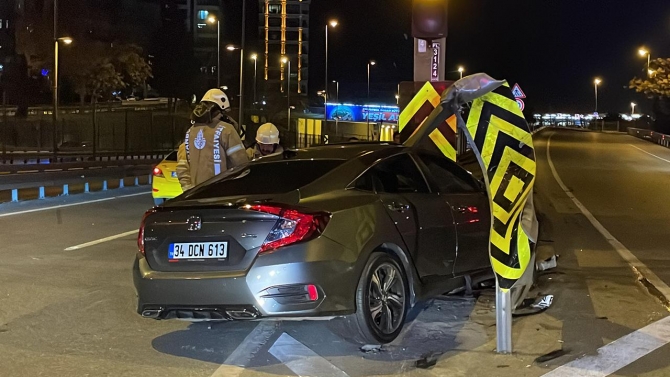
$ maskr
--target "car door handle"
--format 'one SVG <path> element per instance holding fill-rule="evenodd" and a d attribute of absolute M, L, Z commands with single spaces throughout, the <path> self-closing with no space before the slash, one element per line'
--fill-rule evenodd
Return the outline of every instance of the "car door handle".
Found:
<path fill-rule="evenodd" d="M 400 212 L 404 212 L 410 209 L 410 205 L 408 205 L 400 203 L 393 202 L 387 206 L 389 210 Z"/>

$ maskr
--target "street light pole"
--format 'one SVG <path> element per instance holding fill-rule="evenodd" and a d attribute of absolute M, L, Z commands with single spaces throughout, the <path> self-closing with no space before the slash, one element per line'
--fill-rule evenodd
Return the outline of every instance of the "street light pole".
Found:
<path fill-rule="evenodd" d="M 287 79 L 287 97 L 288 113 L 287 128 L 290 133 L 290 124 L 291 120 L 290 116 L 291 112 L 290 97 L 290 90 L 291 92 L 290 84 L 291 64 L 290 59 L 287 59 L 288 68 Z"/>
<path fill-rule="evenodd" d="M 221 56 L 220 58 L 221 52 L 221 45 L 220 36 L 221 38 L 220 29 L 220 22 L 217 18 L 217 88 L 221 88 L 220 77 L 220 68 Z"/>
<path fill-rule="evenodd" d="M 631 112 L 631 116 L 634 115 L 635 115 L 635 111 L 636 103 L 632 102 L 631 105 L 632 110 Z"/>
<path fill-rule="evenodd" d="M 54 161 L 56 163 L 57 153 L 57 135 L 58 113 L 58 34 L 58 1 L 54 0 L 53 7 L 54 16 L 53 23 L 54 54 L 54 67 L 53 90 L 53 116 L 52 142 Z"/>
<path fill-rule="evenodd" d="M 244 64 L 245 38 L 246 4 L 246 0 L 242 0 L 242 29 L 240 51 L 240 78 L 239 101 L 239 120 L 238 120 L 240 128 L 240 133 L 243 126 L 244 120 L 243 116 L 244 98 L 244 88 L 243 84 L 244 82 L 243 78 L 244 72 Z"/>
<path fill-rule="evenodd" d="M 595 96 L 595 111 L 597 114 L 598 110 L 598 86 L 602 81 L 601 79 L 597 78 L 594 80 Z"/>
<path fill-rule="evenodd" d="M 325 80 L 324 97 L 324 126 L 328 125 L 327 124 L 327 110 L 328 88 L 328 27 L 330 26 L 334 28 L 339 24 L 336 20 L 332 20 L 325 25 L 325 75 L 324 82 Z"/>
<path fill-rule="evenodd" d="M 368 140 L 370 137 L 370 131 L 369 129 L 370 121 L 369 117 L 370 113 L 369 109 L 370 101 L 370 67 L 375 65 L 377 63 L 373 60 L 372 60 L 368 62 L 367 69 L 367 101 L 368 111 L 366 116 L 367 120 L 367 124 Z"/>
<path fill-rule="evenodd" d="M 253 96 L 253 100 L 254 106 L 257 102 L 257 54 L 253 54 L 252 57 L 252 58 L 254 61 L 254 81 Z"/>
<path fill-rule="evenodd" d="M 220 40 L 221 36 L 220 29 L 220 20 L 214 16 L 210 16 L 207 20 L 208 23 L 212 24 L 216 22 L 217 26 L 217 63 L 216 67 L 217 75 L 217 88 L 221 88 L 220 79 L 220 66 L 221 58 L 220 60 L 221 48 L 221 44 Z"/>
<path fill-rule="evenodd" d="M 339 81 L 335 80 L 333 80 L 333 83 L 336 83 L 336 102 L 339 103 Z"/>
<path fill-rule="evenodd" d="M 464 78 L 463 77 L 464 69 L 465 68 L 461 66 L 458 69 L 459 74 L 460 72 L 460 79 Z"/>

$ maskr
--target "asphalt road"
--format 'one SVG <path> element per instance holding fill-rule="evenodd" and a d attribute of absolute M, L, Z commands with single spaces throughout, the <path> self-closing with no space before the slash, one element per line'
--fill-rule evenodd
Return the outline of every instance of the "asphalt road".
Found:
<path fill-rule="evenodd" d="M 551 156 L 558 173 L 575 194 L 610 231 L 664 279 L 668 278 L 656 264 L 665 254 L 663 247 L 667 222 L 657 226 L 645 219 L 647 210 L 661 221 L 662 205 L 651 196 L 651 189 L 659 189 L 670 164 L 635 149 L 628 143 L 662 156 L 656 146 L 624 136 L 544 130 L 537 138 L 538 176 L 535 192 L 537 207 L 542 223 L 539 252 L 542 257 L 560 253 L 559 267 L 540 276 L 534 295 L 554 294 L 556 303 L 544 313 L 514 319 L 514 356 L 495 355 L 494 300 L 492 290 L 481 290 L 478 299 L 457 296 L 440 299 L 424 307 L 399 340 L 377 352 L 364 352 L 333 334 L 325 322 L 242 322 L 209 324 L 141 319 L 135 312 L 135 297 L 130 270 L 136 251 L 136 234 L 141 215 L 152 203 L 146 187 L 122 189 L 69 197 L 0 205 L 0 359 L 0 376 L 246 376 L 310 375 L 321 376 L 464 376 L 481 375 L 504 376 L 541 376 L 584 355 L 598 355 L 598 349 L 637 330 L 664 320 L 668 311 L 638 283 L 632 270 L 562 191 L 549 168 L 546 151 L 547 139 L 551 135 Z M 616 375 L 670 376 L 670 347 L 665 343 L 656 350 L 624 364 Z M 439 359 L 432 369 L 416 368 L 416 362 L 428 354 Z M 629 194 L 625 188 L 613 189 L 613 183 L 650 190 L 641 195 Z M 638 173 L 646 177 L 639 186 L 624 178 L 608 178 Z M 113 236 L 119 237 L 74 250 L 65 249 Z M 603 162 L 592 157 L 606 153 L 610 159 L 627 160 L 619 163 Z M 627 198 L 632 201 L 628 207 L 611 208 Z M 630 355 L 631 349 L 617 349 L 621 354 Z M 630 224 L 641 220 L 646 226 Z M 643 172 L 656 172 L 655 178 Z"/>

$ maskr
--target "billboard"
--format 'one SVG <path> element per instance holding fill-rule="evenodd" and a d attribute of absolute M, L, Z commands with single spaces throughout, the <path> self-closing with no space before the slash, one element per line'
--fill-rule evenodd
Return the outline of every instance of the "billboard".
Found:
<path fill-rule="evenodd" d="M 375 105 L 334 104 L 327 104 L 326 112 L 328 116 L 328 120 L 336 120 L 348 122 L 368 122 L 368 117 L 370 122 L 375 123 L 397 123 L 399 115 L 399 109 L 397 106 Z"/>

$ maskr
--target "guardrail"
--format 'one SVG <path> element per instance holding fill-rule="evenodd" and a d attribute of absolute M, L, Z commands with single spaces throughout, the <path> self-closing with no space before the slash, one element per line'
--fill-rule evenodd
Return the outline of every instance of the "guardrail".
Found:
<path fill-rule="evenodd" d="M 109 161 L 157 160 L 165 158 L 172 151 L 161 151 L 159 152 L 136 152 L 130 153 L 108 152 L 96 153 L 96 155 L 73 152 L 60 152 L 55 158 L 51 152 L 33 152 L 13 153 L 5 155 L 4 158 L 0 155 L 0 170 L 3 170 L 2 165 L 29 165 L 33 164 L 38 165 L 46 164 L 67 163 L 87 162 L 98 161 L 102 162 Z"/>
<path fill-rule="evenodd" d="M 16 203 L 20 201 L 20 197 L 19 196 L 20 190 L 29 189 L 37 190 L 36 199 L 42 200 L 48 196 L 53 197 L 70 195 L 70 186 L 78 185 L 83 186 L 82 193 L 90 193 L 92 184 L 100 184 L 100 191 L 106 191 L 110 189 L 122 188 L 126 187 L 126 180 L 132 180 L 132 186 L 139 186 L 144 183 L 139 182 L 141 178 L 148 177 L 148 185 L 152 184 L 152 175 L 142 175 L 144 176 L 124 177 L 107 179 L 89 180 L 81 182 L 75 182 L 63 183 L 59 185 L 52 185 L 53 182 L 37 186 L 31 185 L 24 185 L 28 187 L 15 188 L 7 191 L 11 191 L 11 202 Z M 53 195 L 47 195 L 47 189 L 51 189 Z M 115 187 L 111 187 L 113 183 L 117 183 Z M 0 206 L 3 201 L 0 196 Z"/>
<path fill-rule="evenodd" d="M 670 148 L 670 135 L 668 135 L 649 130 L 633 128 L 628 128 L 628 134 L 632 136 L 640 138 L 668 148 Z"/>

